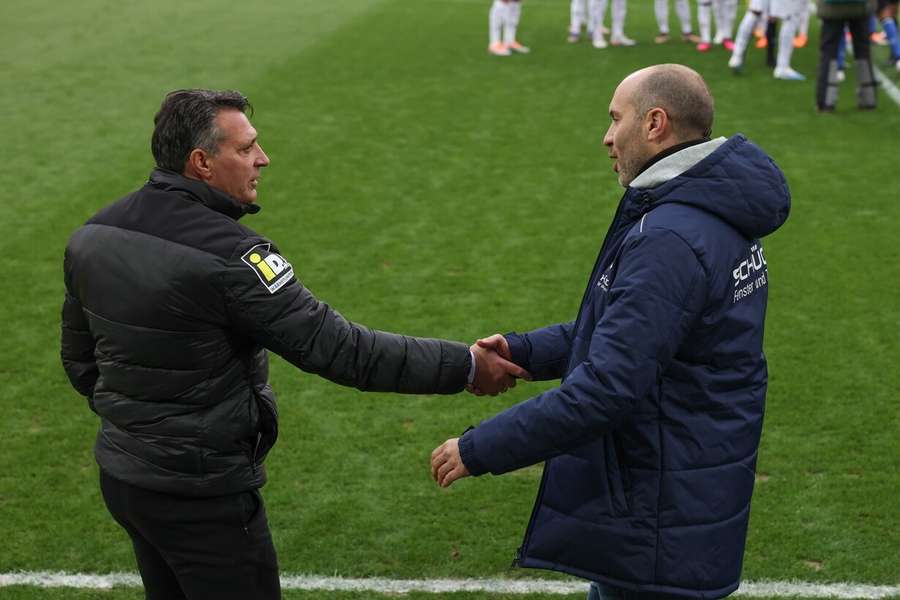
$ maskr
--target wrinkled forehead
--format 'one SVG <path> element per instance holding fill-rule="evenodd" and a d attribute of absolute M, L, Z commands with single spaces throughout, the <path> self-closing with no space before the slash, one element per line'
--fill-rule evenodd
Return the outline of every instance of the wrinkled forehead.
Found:
<path fill-rule="evenodd" d="M 257 137 L 257 132 L 250 122 L 246 114 L 240 110 L 229 108 L 220 109 L 215 118 L 215 122 L 223 140 L 233 140 L 238 142 L 251 141 Z"/>

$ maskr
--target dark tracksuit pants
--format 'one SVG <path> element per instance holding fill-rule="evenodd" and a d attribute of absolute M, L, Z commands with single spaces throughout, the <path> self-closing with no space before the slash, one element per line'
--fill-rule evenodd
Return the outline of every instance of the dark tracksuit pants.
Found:
<path fill-rule="evenodd" d="M 135 487 L 110 477 L 101 470 L 100 477 L 101 490 L 110 513 L 130 536 L 148 600 L 277 600 L 281 598 L 277 561 L 263 502 L 257 489 L 227 496 L 208 498 L 192 498 L 160 493 Z"/>
<path fill-rule="evenodd" d="M 869 35 L 868 26 L 869 16 L 849 19 L 824 19 L 822 23 L 819 61 L 816 86 L 816 100 L 818 108 L 829 110 L 835 108 L 838 96 L 837 59 L 839 45 L 846 24 L 851 34 L 852 39 L 856 72 L 858 105 L 861 108 L 874 108 L 876 104 L 876 96 L 874 74 L 870 57 Z"/>

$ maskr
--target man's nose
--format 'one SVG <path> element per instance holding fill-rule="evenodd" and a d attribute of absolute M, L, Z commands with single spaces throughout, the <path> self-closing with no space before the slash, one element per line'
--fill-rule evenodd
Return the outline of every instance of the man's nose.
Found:
<path fill-rule="evenodd" d="M 603 144 L 606 146 L 611 147 L 613 143 L 613 139 L 611 133 L 611 126 L 606 132 L 604 135 L 603 140 Z"/>
<path fill-rule="evenodd" d="M 260 146 L 259 148 L 259 154 L 256 161 L 256 165 L 260 167 L 264 167 L 270 165 L 270 159 L 266 154 Z"/>

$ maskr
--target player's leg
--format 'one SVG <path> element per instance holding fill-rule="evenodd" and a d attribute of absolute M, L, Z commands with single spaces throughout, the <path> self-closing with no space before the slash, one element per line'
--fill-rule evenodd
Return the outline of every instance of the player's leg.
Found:
<path fill-rule="evenodd" d="M 854 62 L 857 79 L 857 101 L 859 109 L 874 109 L 877 103 L 876 86 L 870 52 L 870 42 L 866 28 L 866 18 L 848 19 L 848 26 L 850 30 L 853 42 Z"/>
<path fill-rule="evenodd" d="M 835 109 L 838 98 L 838 48 L 844 35 L 844 21 L 835 19 L 823 19 L 820 34 L 820 53 L 816 84 L 816 102 L 819 112 L 830 112 Z"/>
<path fill-rule="evenodd" d="M 726 3 L 727 12 L 726 16 L 728 27 L 729 36 L 726 40 L 725 47 L 729 50 L 733 49 L 733 42 L 731 42 L 731 32 L 733 31 L 738 12 L 738 0 L 727 0 Z"/>
<path fill-rule="evenodd" d="M 880 4 L 879 17 L 886 41 L 890 49 L 890 53 L 889 62 L 896 70 L 900 71 L 900 40 L 898 40 L 898 28 L 896 19 L 898 6 L 896 2 L 892 2 L 887 0 L 881 0 Z"/>
<path fill-rule="evenodd" d="M 488 50 L 491 54 L 499 56 L 509 56 L 512 52 L 503 44 L 502 37 L 502 31 L 504 22 L 506 15 L 506 3 L 502 0 L 494 0 L 489 11 L 489 45 Z"/>
<path fill-rule="evenodd" d="M 669 39 L 669 17 L 668 0 L 654 0 L 654 11 L 658 28 L 658 33 L 654 40 L 657 44 L 666 43 Z"/>
<path fill-rule="evenodd" d="M 776 66 L 776 61 L 775 54 L 777 46 L 776 40 L 778 21 L 776 18 L 770 15 L 767 19 L 765 30 L 765 43 L 761 46 L 766 49 L 766 65 L 773 68 Z"/>
<path fill-rule="evenodd" d="M 797 29 L 797 3 L 807 0 L 773 0 L 770 6 L 773 15 L 779 18 L 781 22 L 778 41 L 776 65 L 774 75 L 777 79 L 798 81 L 806 79 L 803 75 L 792 68 L 790 62 L 794 50 L 793 39 Z"/>
<path fill-rule="evenodd" d="M 690 7 L 689 0 L 676 0 L 675 6 L 681 29 L 682 41 L 693 43 L 699 43 L 700 39 L 693 31 L 691 11 Z"/>
<path fill-rule="evenodd" d="M 712 0 L 698 0 L 697 5 L 697 13 L 700 37 L 701 39 L 697 46 L 697 50 L 701 52 L 706 52 L 711 48 L 712 36 L 711 30 L 712 24 Z"/>
<path fill-rule="evenodd" d="M 585 22 L 586 18 L 585 11 L 585 0 L 571 0 L 570 7 L 570 23 L 568 35 L 568 41 L 571 43 L 575 43 L 579 41 L 581 33 L 582 26 Z"/>
<path fill-rule="evenodd" d="M 593 32 L 592 42 L 593 48 L 603 49 L 608 46 L 604 33 L 605 28 L 603 22 L 608 4 L 608 0 L 589 0 L 589 13 L 591 16 L 590 26 Z"/>
<path fill-rule="evenodd" d="M 732 37 L 737 4 L 737 0 L 714 0 L 713 5 L 715 10 L 716 32 L 714 43 L 723 45 L 725 49 L 731 51 L 734 46 Z"/>
<path fill-rule="evenodd" d="M 753 10 L 755 3 L 751 1 L 750 6 L 741 21 L 736 36 L 733 51 L 728 63 L 729 67 L 736 71 L 740 71 L 743 66 L 746 51 L 752 37 L 754 28 L 762 17 L 761 10 Z"/>
<path fill-rule="evenodd" d="M 798 17 L 798 29 L 793 42 L 796 49 L 797 48 L 802 48 L 806 46 L 808 42 L 808 33 L 810 17 L 810 1 L 806 0 L 800 2 Z"/>
<path fill-rule="evenodd" d="M 614 46 L 633 46 L 637 43 L 632 39 L 627 37 L 624 32 L 624 25 L 627 12 L 627 0 L 612 0 L 610 44 Z"/>
<path fill-rule="evenodd" d="M 507 12 L 504 27 L 504 43 L 510 50 L 517 53 L 526 54 L 531 50 L 517 41 L 517 30 L 521 15 L 521 0 L 510 0 L 507 4 Z"/>

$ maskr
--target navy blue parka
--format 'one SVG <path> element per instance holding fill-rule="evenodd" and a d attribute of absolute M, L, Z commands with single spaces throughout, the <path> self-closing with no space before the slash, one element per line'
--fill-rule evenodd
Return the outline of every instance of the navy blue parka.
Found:
<path fill-rule="evenodd" d="M 471 474 L 500 474 L 545 460 L 543 480 L 518 558 L 520 566 L 552 569 L 634 590 L 708 598 L 722 597 L 738 588 L 768 380 L 762 339 L 768 287 L 767 261 L 759 238 L 776 230 L 787 218 L 791 199 L 783 174 L 766 154 L 740 135 L 693 146 L 665 158 L 640 175 L 625 192 L 591 274 L 576 320 L 527 333 L 506 335 L 514 360 L 540 380 L 562 378 L 561 385 L 484 421 L 460 439 L 460 456 Z"/>

